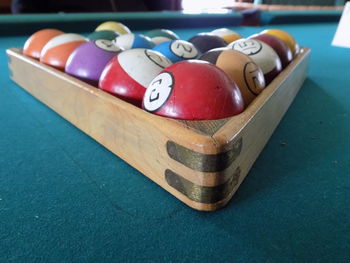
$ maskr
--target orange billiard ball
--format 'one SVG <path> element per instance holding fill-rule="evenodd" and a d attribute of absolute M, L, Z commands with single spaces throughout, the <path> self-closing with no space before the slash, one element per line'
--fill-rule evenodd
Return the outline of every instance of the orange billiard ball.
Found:
<path fill-rule="evenodd" d="M 42 50 L 40 58 L 40 62 L 47 64 L 60 70 L 64 71 L 66 63 L 70 55 L 78 46 L 87 41 L 83 36 L 77 34 L 71 33 L 62 34 L 57 36 L 53 38 L 46 44 Z"/>
<path fill-rule="evenodd" d="M 253 39 L 241 39 L 236 41 L 235 41 L 228 45 L 229 48 L 243 53 L 247 55 L 260 67 L 264 74 L 266 84 L 268 85 L 281 71 L 282 67 L 280 59 L 275 51 L 268 45 L 261 41 Z"/>
<path fill-rule="evenodd" d="M 24 45 L 23 52 L 24 55 L 29 56 L 36 59 L 39 59 L 40 57 L 41 52 L 44 46 L 53 38 L 64 33 L 62 31 L 54 29 L 45 29 L 38 31 L 30 36 Z"/>
<path fill-rule="evenodd" d="M 216 49 L 213 49 L 203 54 L 199 59 L 202 60 L 207 61 L 215 65 L 226 73 L 237 85 L 241 92 L 245 105 L 248 106 L 258 94 L 260 94 L 265 87 L 265 82 L 264 75 L 262 71 L 258 65 L 248 56 L 238 51 L 226 48 L 220 48 Z"/>

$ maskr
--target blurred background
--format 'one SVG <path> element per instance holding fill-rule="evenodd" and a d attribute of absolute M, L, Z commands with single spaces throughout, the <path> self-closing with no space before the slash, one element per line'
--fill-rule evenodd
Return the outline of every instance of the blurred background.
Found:
<path fill-rule="evenodd" d="M 119 12 L 142 11 L 181 10 L 188 12 L 224 12 L 231 9 L 240 11 L 253 8 L 257 8 L 261 10 L 268 10 L 299 9 L 303 10 L 308 9 L 341 9 L 346 1 L 342 0 L 235 0 L 171 0 L 101 0 L 97 1 L 93 0 L 40 0 L 0 0 L 0 13 L 4 14 L 17 13 L 45 13 L 68 12 Z"/>

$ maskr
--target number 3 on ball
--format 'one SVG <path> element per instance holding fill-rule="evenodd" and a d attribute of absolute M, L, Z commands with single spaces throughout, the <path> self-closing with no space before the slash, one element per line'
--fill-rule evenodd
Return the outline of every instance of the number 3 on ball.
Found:
<path fill-rule="evenodd" d="M 162 72 L 154 79 L 148 87 L 145 93 L 143 101 L 144 109 L 150 112 L 152 112 L 156 111 L 162 107 L 166 102 L 170 96 L 174 86 L 174 79 L 171 73 L 167 72 Z"/>

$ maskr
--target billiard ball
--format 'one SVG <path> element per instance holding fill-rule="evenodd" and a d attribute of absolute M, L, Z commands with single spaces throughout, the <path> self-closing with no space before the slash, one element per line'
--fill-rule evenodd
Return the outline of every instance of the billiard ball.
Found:
<path fill-rule="evenodd" d="M 100 76 L 104 68 L 110 60 L 120 52 L 123 51 L 108 40 L 98 39 L 94 41 L 89 41 L 82 44 L 73 51 L 69 57 L 66 64 L 65 69 L 66 73 L 75 77 L 92 85 L 97 87 Z"/>
<path fill-rule="evenodd" d="M 272 35 L 282 40 L 290 49 L 291 50 L 294 57 L 299 53 L 300 49 L 300 48 L 296 40 L 290 34 L 285 31 L 277 29 L 269 29 L 262 31 L 263 34 L 267 34 Z"/>
<path fill-rule="evenodd" d="M 262 71 L 254 61 L 248 56 L 238 51 L 230 49 L 224 48 L 220 48 L 216 49 L 213 49 L 203 54 L 199 59 L 207 61 L 215 65 L 224 71 L 237 85 L 241 92 L 244 102 L 245 106 L 248 106 L 251 102 L 265 87 L 265 83 L 264 76 Z"/>
<path fill-rule="evenodd" d="M 248 38 L 259 40 L 267 44 L 271 47 L 272 47 L 279 57 L 281 61 L 282 66 L 282 70 L 283 69 L 292 61 L 293 57 L 291 50 L 289 48 L 283 41 L 276 37 L 272 35 L 266 34 L 257 34 L 250 37 Z"/>
<path fill-rule="evenodd" d="M 217 36 L 210 33 L 201 33 L 189 39 L 188 41 L 192 43 L 199 51 L 199 52 L 204 53 L 209 50 L 212 49 L 221 47 L 225 47 L 227 44 L 227 42 L 221 38 Z"/>
<path fill-rule="evenodd" d="M 281 61 L 275 51 L 268 45 L 258 40 L 252 39 L 240 39 L 229 44 L 228 47 L 234 50 L 239 51 L 247 55 L 260 67 L 264 74 L 265 80 L 267 86 L 279 73 L 282 69 Z"/>
<path fill-rule="evenodd" d="M 142 101 L 146 88 L 157 74 L 163 69 L 171 65 L 171 62 L 164 56 L 158 52 L 147 49 L 130 49 L 120 53 L 109 62 L 102 72 L 99 83 L 99 88 L 112 94 L 124 100 L 137 106 L 141 107 Z"/>
<path fill-rule="evenodd" d="M 143 99 L 143 108 L 147 111 L 158 115 L 177 119 L 190 120 L 209 120 L 220 119 L 236 115 L 242 112 L 244 108 L 244 103 L 240 92 L 236 85 L 221 69 L 210 63 L 198 60 L 189 60 L 176 63 L 163 70 L 150 82 Z"/>
<path fill-rule="evenodd" d="M 66 62 L 69 56 L 74 50 L 76 48 L 83 43 L 87 41 L 83 36 L 77 34 L 71 33 L 62 34 L 57 36 L 53 38 L 49 41 L 47 43 L 43 48 L 41 53 L 40 60 L 41 62 L 52 66 L 58 69 L 63 71 L 65 67 Z"/>
<path fill-rule="evenodd" d="M 154 47 L 154 45 L 150 38 L 147 37 L 143 35 L 139 34 L 127 33 L 129 34 L 124 34 L 117 37 L 113 40 L 113 43 L 118 46 L 126 50 L 129 49 L 139 48 L 143 48 L 150 49 Z"/>
<path fill-rule="evenodd" d="M 145 35 L 149 37 L 155 45 L 161 44 L 161 43 L 173 40 L 175 40 L 179 39 L 179 36 L 172 31 L 167 29 L 155 29 L 145 33 Z"/>
<path fill-rule="evenodd" d="M 101 30 L 99 31 L 95 31 L 88 35 L 87 38 L 91 40 L 103 39 L 108 40 L 113 40 L 120 35 L 116 32 L 111 30 Z"/>
<path fill-rule="evenodd" d="M 196 57 L 200 54 L 196 48 L 192 43 L 182 40 L 172 40 L 174 41 L 170 41 L 162 43 L 154 47 L 153 50 L 160 52 L 174 63 L 182 60 L 193 59 L 198 58 Z"/>
<path fill-rule="evenodd" d="M 120 34 L 126 34 L 131 33 L 130 29 L 125 25 L 119 22 L 113 21 L 108 21 L 99 25 L 95 30 L 95 31 L 106 30 L 111 30 L 116 32 Z"/>
<path fill-rule="evenodd" d="M 39 31 L 38 31 L 31 35 L 25 43 L 24 45 L 23 52 L 24 55 L 29 56 L 36 59 L 39 59 L 40 57 L 41 52 L 46 43 L 56 36 L 63 34 L 64 32 L 54 29 L 44 29 Z"/>
<path fill-rule="evenodd" d="M 218 28 L 220 29 L 216 29 L 212 31 L 211 32 L 211 33 L 222 38 L 223 39 L 228 43 L 230 43 L 239 39 L 242 39 L 242 36 L 236 32 L 227 28 Z"/>

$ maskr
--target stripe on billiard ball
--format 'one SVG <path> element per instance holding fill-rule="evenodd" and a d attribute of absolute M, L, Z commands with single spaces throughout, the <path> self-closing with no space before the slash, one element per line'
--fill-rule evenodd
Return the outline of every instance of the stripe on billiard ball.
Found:
<path fill-rule="evenodd" d="M 65 33 L 67 34 L 62 34 L 55 37 L 50 40 L 44 47 L 41 52 L 40 60 L 41 62 L 52 66 L 58 69 L 63 71 L 69 56 L 77 47 L 87 41 L 83 36 L 77 34 L 71 33 Z"/>
<path fill-rule="evenodd" d="M 42 50 L 41 55 L 45 54 L 47 51 L 48 50 L 57 46 L 71 42 L 78 41 L 86 41 L 86 38 L 81 35 L 73 33 L 66 33 L 57 36 L 53 38 L 44 46 Z"/>
<path fill-rule="evenodd" d="M 153 78 L 163 69 L 171 65 L 171 61 L 167 58 L 158 52 L 146 49 L 133 49 L 122 52 L 118 56 L 118 61 L 125 72 L 143 86 L 147 87 Z"/>
<path fill-rule="evenodd" d="M 128 34 L 124 34 L 119 36 L 115 38 L 114 43 L 116 45 L 126 50 L 128 49 L 141 48 L 145 48 L 150 49 L 154 47 L 154 43 L 151 40 L 151 39 L 143 35 L 130 33 Z"/>
<path fill-rule="evenodd" d="M 168 58 L 174 63 L 183 60 L 190 59 L 194 59 L 198 57 L 199 53 L 196 47 L 191 43 L 187 41 L 181 40 L 172 40 L 174 41 L 170 41 L 162 43 L 154 47 L 153 50 L 157 51 L 161 53 Z"/>
<path fill-rule="evenodd" d="M 88 35 L 87 38 L 91 40 L 103 39 L 108 40 L 113 40 L 120 35 L 120 34 L 114 31 L 110 30 L 103 30 L 99 31 L 95 31 Z"/>
<path fill-rule="evenodd" d="M 179 36 L 172 31 L 167 29 L 155 29 L 145 33 L 146 37 L 147 35 L 155 45 L 158 45 L 164 42 L 175 40 L 179 39 Z"/>
<path fill-rule="evenodd" d="M 111 30 L 116 32 L 120 34 L 126 34 L 131 33 L 130 29 L 125 25 L 119 22 L 115 21 L 106 21 L 98 26 L 95 30 L 96 31 L 107 30 Z"/>
<path fill-rule="evenodd" d="M 228 43 L 230 43 L 239 39 L 242 39 L 242 36 L 236 32 L 227 28 L 218 28 L 220 29 L 216 29 L 212 31 L 211 32 L 211 33 L 222 38 L 223 39 Z"/>
<path fill-rule="evenodd" d="M 147 86 L 151 83 L 152 79 L 156 77 L 160 71 L 172 64 L 167 58 L 158 52 L 146 49 L 130 49 L 120 53 L 107 64 L 102 73 L 99 82 L 99 88 L 108 92 L 128 102 L 140 107 L 141 106 L 143 97 Z"/>
<path fill-rule="evenodd" d="M 236 41 L 235 41 L 228 45 L 229 48 L 239 51 L 249 56 L 261 69 L 264 74 L 266 84 L 269 84 L 279 73 L 282 69 L 281 61 L 276 52 L 268 45 L 258 40 L 252 39 L 241 39 Z"/>
<path fill-rule="evenodd" d="M 226 48 L 217 48 L 209 51 L 202 55 L 199 59 L 207 61 L 214 64 L 225 72 L 237 85 L 241 92 L 244 102 L 246 106 L 250 104 L 253 99 L 265 88 L 265 84 L 264 75 L 262 71 L 250 57 L 241 52 L 234 50 Z"/>
<path fill-rule="evenodd" d="M 272 35 L 266 34 L 257 34 L 250 37 L 248 38 L 259 40 L 265 43 L 271 47 L 272 47 L 279 57 L 281 61 L 282 65 L 282 69 L 283 69 L 292 61 L 293 57 L 293 55 L 290 49 L 283 41 L 276 37 Z"/>
<path fill-rule="evenodd" d="M 112 41 L 100 39 L 95 41 L 89 41 L 81 45 L 74 50 L 69 57 L 66 64 L 65 69 L 66 73 L 73 76 L 94 86 L 97 87 L 100 76 L 104 68 L 110 60 L 123 50 L 112 44 Z"/>
<path fill-rule="evenodd" d="M 41 52 L 45 45 L 53 38 L 59 35 L 64 34 L 64 32 L 59 30 L 53 29 L 44 29 L 36 32 L 29 37 L 25 43 L 23 49 L 23 54 L 27 56 L 29 56 L 33 58 L 38 59 L 40 58 Z"/>

